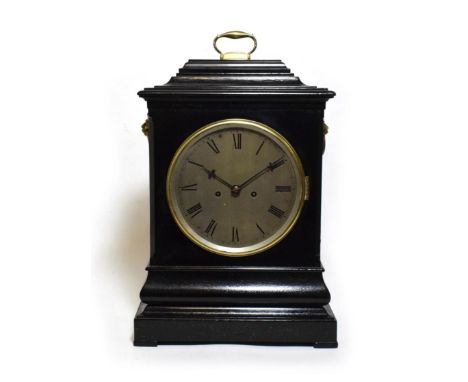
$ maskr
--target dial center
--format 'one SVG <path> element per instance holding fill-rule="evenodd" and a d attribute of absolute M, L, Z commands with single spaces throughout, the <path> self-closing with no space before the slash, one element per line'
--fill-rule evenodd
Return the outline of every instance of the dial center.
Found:
<path fill-rule="evenodd" d="M 238 197 L 240 194 L 241 189 L 239 185 L 233 185 L 231 189 L 231 195 L 234 197 Z"/>

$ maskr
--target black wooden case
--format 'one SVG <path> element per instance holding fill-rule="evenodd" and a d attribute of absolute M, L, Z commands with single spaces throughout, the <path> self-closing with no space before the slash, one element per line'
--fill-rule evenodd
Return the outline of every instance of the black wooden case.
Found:
<path fill-rule="evenodd" d="M 322 157 L 324 146 L 323 120 L 326 101 L 336 95 L 331 90 L 304 85 L 280 60 L 223 61 L 219 60 L 190 60 L 168 84 L 145 89 L 138 94 L 147 101 L 149 122 L 151 250 L 147 279 L 141 291 L 141 303 L 135 318 L 134 345 L 153 346 L 158 344 L 229 343 L 287 345 L 312 345 L 318 347 L 336 347 L 336 321 L 329 306 L 330 294 L 322 278 L 323 269 L 320 259 L 320 240 Z M 294 228 L 279 244 L 262 253 L 245 257 L 226 257 L 207 252 L 193 243 L 180 231 L 171 215 L 166 197 L 166 176 L 172 156 L 185 138 L 203 125 L 229 118 L 243 118 L 263 123 L 278 131 L 294 146 L 302 162 L 309 186 L 309 197 Z"/>

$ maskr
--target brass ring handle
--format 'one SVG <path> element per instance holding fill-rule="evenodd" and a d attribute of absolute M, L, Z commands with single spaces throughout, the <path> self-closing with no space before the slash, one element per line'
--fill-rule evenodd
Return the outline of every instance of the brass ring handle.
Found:
<path fill-rule="evenodd" d="M 220 54 L 220 60 L 249 60 L 252 53 L 256 50 L 257 46 L 257 41 L 255 37 L 251 34 L 245 32 L 239 31 L 229 31 L 231 32 L 226 32 L 216 36 L 213 42 L 214 49 Z M 244 52 L 224 52 L 226 53 L 221 52 L 217 46 L 217 41 L 221 38 L 226 38 L 235 39 L 248 38 L 252 39 L 254 45 L 252 49 L 248 53 Z"/>
<path fill-rule="evenodd" d="M 328 125 L 324 122 L 322 124 L 323 142 L 322 150 L 322 154 L 324 154 L 326 146 L 326 137 L 325 137 L 328 133 L 329 129 Z"/>
<path fill-rule="evenodd" d="M 141 126 L 142 131 L 145 136 L 148 136 L 149 131 L 150 127 L 150 124 L 149 119 L 146 119 L 144 123 Z"/>

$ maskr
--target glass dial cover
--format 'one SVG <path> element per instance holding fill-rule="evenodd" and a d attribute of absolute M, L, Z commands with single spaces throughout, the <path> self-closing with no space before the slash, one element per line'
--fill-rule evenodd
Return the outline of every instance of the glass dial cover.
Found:
<path fill-rule="evenodd" d="M 167 178 L 167 198 L 171 212 L 178 226 L 187 237 L 202 248 L 213 253 L 226 256 L 248 256 L 267 250 L 284 238 L 293 227 L 300 214 L 304 200 L 305 186 L 303 167 L 297 153 L 287 140 L 272 128 L 258 122 L 241 119 L 229 119 L 212 123 L 197 130 L 184 141 L 175 154 L 169 168 Z"/>

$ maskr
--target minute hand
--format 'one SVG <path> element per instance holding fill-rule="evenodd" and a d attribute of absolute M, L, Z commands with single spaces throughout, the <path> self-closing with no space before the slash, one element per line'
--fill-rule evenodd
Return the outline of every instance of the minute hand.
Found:
<path fill-rule="evenodd" d="M 246 186 L 254 181 L 266 173 L 275 169 L 285 163 L 285 159 L 281 158 L 276 161 L 272 163 L 271 163 L 262 170 L 257 173 L 248 179 L 239 186 L 239 189 L 242 189 L 246 187 Z"/>

